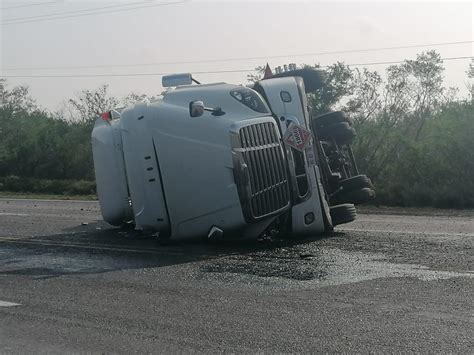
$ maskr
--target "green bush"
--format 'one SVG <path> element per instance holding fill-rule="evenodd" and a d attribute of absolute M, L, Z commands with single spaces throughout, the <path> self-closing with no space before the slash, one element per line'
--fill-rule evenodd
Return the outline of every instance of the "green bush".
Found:
<path fill-rule="evenodd" d="M 55 180 L 45 179 L 27 178 L 15 176 L 9 176 L 5 177 L 0 177 L 0 191 L 49 194 L 68 195 L 91 195 L 96 193 L 96 186 L 94 181 L 78 180 Z"/>
<path fill-rule="evenodd" d="M 377 195 L 375 203 L 383 205 L 411 206 L 418 207 L 427 206 L 443 208 L 474 208 L 474 138 L 474 105 L 469 102 L 455 102 L 446 105 L 438 112 L 426 118 L 423 128 L 418 136 L 407 134 L 411 126 L 411 117 L 407 116 L 407 123 L 388 127 L 382 120 L 366 122 L 358 130 L 359 135 L 354 145 L 354 150 L 361 172 L 370 176 L 375 184 Z"/>

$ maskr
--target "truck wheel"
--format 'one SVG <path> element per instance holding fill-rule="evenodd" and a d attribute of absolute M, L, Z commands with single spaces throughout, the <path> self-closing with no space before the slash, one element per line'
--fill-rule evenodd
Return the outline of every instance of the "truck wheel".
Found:
<path fill-rule="evenodd" d="M 369 201 L 375 198 L 375 194 L 376 195 L 374 190 L 369 188 L 361 188 L 363 189 L 351 191 L 349 194 L 351 199 L 351 202 L 355 204 L 361 204 Z"/>
<path fill-rule="evenodd" d="M 335 123 L 345 122 L 349 124 L 350 125 L 352 124 L 351 120 L 341 111 L 333 111 L 335 112 L 330 112 L 314 117 L 314 120 L 318 127 L 323 126 L 328 126 Z"/>
<path fill-rule="evenodd" d="M 356 210 L 354 205 L 346 203 L 347 204 L 343 204 L 330 207 L 330 212 L 333 226 L 351 222 L 355 220 L 356 218 Z"/>
<path fill-rule="evenodd" d="M 372 189 L 366 187 L 361 189 L 344 192 L 344 190 L 335 196 L 332 201 L 334 203 L 346 203 L 361 204 L 367 202 L 371 200 L 375 197 L 375 191 Z"/>
<path fill-rule="evenodd" d="M 357 175 L 352 177 L 351 177 L 337 182 L 337 185 L 343 187 L 343 190 L 348 191 L 356 190 L 364 188 L 373 188 L 373 185 L 370 179 L 365 175 Z"/>
<path fill-rule="evenodd" d="M 322 140 L 328 140 L 335 139 L 336 143 L 341 145 L 346 144 L 350 144 L 356 135 L 355 129 L 351 127 L 347 122 L 339 122 L 320 128 L 318 132 L 318 137 Z"/>

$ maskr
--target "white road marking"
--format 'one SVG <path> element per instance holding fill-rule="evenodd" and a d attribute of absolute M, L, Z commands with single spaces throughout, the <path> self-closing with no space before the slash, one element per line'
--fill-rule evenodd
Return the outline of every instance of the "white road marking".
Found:
<path fill-rule="evenodd" d="M 405 234 L 412 235 L 410 234 L 419 235 L 427 235 L 444 236 L 467 237 L 474 237 L 474 233 L 459 233 L 441 232 L 419 231 L 410 231 L 402 230 L 404 231 L 396 230 L 391 230 L 369 229 L 361 229 L 355 228 L 335 227 L 341 231 L 356 232 L 361 232 L 384 233 L 390 233 Z"/>
<path fill-rule="evenodd" d="M 0 301 L 0 307 L 9 307 L 20 306 L 21 304 L 9 302 L 4 301 Z"/>
<path fill-rule="evenodd" d="M 29 214 L 21 213 L 0 213 L 0 216 L 17 216 L 24 217 L 29 216 Z"/>

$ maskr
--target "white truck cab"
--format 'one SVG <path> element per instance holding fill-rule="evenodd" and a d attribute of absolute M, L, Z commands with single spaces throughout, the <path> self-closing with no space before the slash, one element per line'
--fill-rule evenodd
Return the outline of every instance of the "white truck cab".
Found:
<path fill-rule="evenodd" d="M 92 142 L 98 195 L 104 220 L 115 226 L 133 223 L 136 229 L 159 234 L 160 238 L 219 237 L 257 237 L 267 233 L 279 233 L 283 235 L 312 235 L 333 229 L 327 181 L 322 178 L 323 172 L 331 168 L 322 169 L 324 149 L 316 135 L 308 113 L 304 79 L 296 74 L 258 81 L 253 88 L 223 83 L 191 85 L 191 74 L 180 74 L 163 78 L 163 86 L 173 86 L 157 101 L 137 104 L 123 110 L 115 120 L 107 116 L 98 119 L 92 133 Z M 347 223 L 355 218 L 354 205 L 340 204 L 332 209 L 337 212 L 336 223 Z M 290 145 L 290 128 L 295 127 L 313 136 L 305 143 L 304 148 Z"/>

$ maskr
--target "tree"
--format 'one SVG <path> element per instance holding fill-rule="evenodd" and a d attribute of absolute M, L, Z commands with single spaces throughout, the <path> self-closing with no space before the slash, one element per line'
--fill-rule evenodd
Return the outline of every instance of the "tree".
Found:
<path fill-rule="evenodd" d="M 353 89 L 353 71 L 348 66 L 341 62 L 338 62 L 323 69 L 318 64 L 312 67 L 321 71 L 324 81 L 323 87 L 315 92 L 308 95 L 308 103 L 311 109 L 312 115 L 319 115 L 330 111 L 336 108 L 343 98 L 345 98 L 351 94 Z"/>
<path fill-rule="evenodd" d="M 126 107 L 142 101 L 151 100 L 155 98 L 154 96 L 150 97 L 145 94 L 131 93 L 120 100 L 108 94 L 108 85 L 103 85 L 98 88 L 93 90 L 82 90 L 76 98 L 68 100 L 57 114 L 58 117 L 61 117 L 71 122 L 77 122 L 85 125 L 91 127 L 99 116 L 105 112 L 121 107 Z"/>
<path fill-rule="evenodd" d="M 370 71 L 366 68 L 361 69 L 363 70 L 355 69 L 352 79 L 352 94 L 348 102 L 344 108 L 344 111 L 349 112 L 355 120 L 356 125 L 360 125 L 369 120 L 375 119 L 377 114 L 382 110 L 382 93 L 380 89 L 382 84 L 382 79 L 380 75 L 377 71 Z"/>
<path fill-rule="evenodd" d="M 125 96 L 121 101 L 121 105 L 125 107 L 130 106 L 137 103 L 149 100 L 152 100 L 156 98 L 153 96 L 150 97 L 146 94 L 138 94 L 133 92 Z"/>
<path fill-rule="evenodd" d="M 88 126 L 92 126 L 97 118 L 99 116 L 103 113 L 117 107 L 119 102 L 116 98 L 112 97 L 108 94 L 108 85 L 103 85 L 94 90 L 82 90 L 76 99 L 69 99 L 68 102 L 72 109 L 70 110 L 68 119 L 74 122 L 78 122 Z"/>
<path fill-rule="evenodd" d="M 310 67 L 320 71 L 324 79 L 324 86 L 316 92 L 308 95 L 308 103 L 314 115 L 324 113 L 329 111 L 333 108 L 340 102 L 342 98 L 350 94 L 352 89 L 351 83 L 353 74 L 349 67 L 340 62 L 338 62 L 324 69 L 318 64 L 313 66 L 303 65 L 303 67 Z M 257 66 L 255 69 L 256 73 L 247 74 L 247 79 L 249 82 L 254 83 L 262 79 L 265 70 L 265 66 Z"/>
<path fill-rule="evenodd" d="M 474 59 L 472 59 L 470 65 L 469 63 L 469 68 L 467 72 L 466 72 L 468 76 L 469 81 L 467 85 L 471 97 L 471 101 L 474 102 Z"/>
<path fill-rule="evenodd" d="M 360 165 L 375 179 L 384 175 L 390 162 L 402 155 L 404 150 L 410 150 L 412 145 L 422 137 L 424 126 L 440 109 L 454 100 L 456 92 L 443 86 L 443 74 L 444 68 L 439 54 L 433 50 L 419 54 L 415 60 L 407 60 L 398 65 L 393 65 L 387 68 L 386 73 L 387 78 L 384 83 L 377 74 L 366 71 L 356 77 L 354 95 L 349 102 L 349 106 L 355 116 L 356 127 L 360 137 L 355 143 L 354 150 L 361 161 Z"/>
<path fill-rule="evenodd" d="M 247 80 L 251 83 L 255 83 L 263 78 L 263 76 L 265 71 L 265 67 L 263 64 L 262 66 L 258 66 L 255 68 L 255 72 L 257 73 L 251 73 L 247 74 Z"/>
<path fill-rule="evenodd" d="M 446 90 L 443 85 L 443 75 L 444 69 L 440 54 L 433 50 L 427 52 L 423 52 L 417 56 L 416 60 L 406 60 L 401 64 L 397 65 L 393 65 L 387 68 L 387 81 L 384 90 L 384 96 L 383 109 L 384 117 L 391 119 L 393 124 L 405 124 L 407 127 L 407 134 L 414 134 L 416 140 L 420 135 L 424 125 L 429 117 L 439 109 L 445 98 Z"/>
<path fill-rule="evenodd" d="M 21 132 L 25 131 L 25 127 L 21 125 L 21 118 L 26 115 L 30 115 L 35 112 L 39 115 L 43 114 L 38 109 L 34 101 L 29 94 L 29 90 L 27 86 L 17 86 L 10 89 L 5 80 L 0 79 L 2 101 L 0 107 L 0 171 L 6 174 L 6 170 L 10 165 L 8 164 L 15 164 L 15 155 L 12 154 L 12 151 L 18 151 L 19 147 L 23 142 Z"/>
<path fill-rule="evenodd" d="M 38 108 L 35 102 L 31 97 L 29 93 L 29 88 L 23 85 L 12 87 L 14 88 L 9 89 L 7 83 L 5 79 L 0 79 L 0 99 L 1 97 L 0 105 L 2 108 L 4 113 L 9 112 L 7 113 L 12 114 L 21 111 L 30 112 L 38 109 Z"/>

